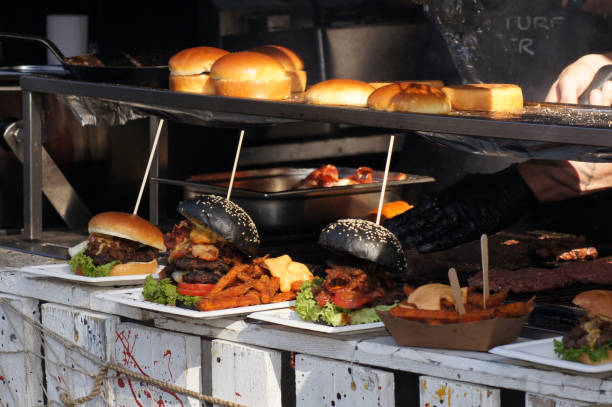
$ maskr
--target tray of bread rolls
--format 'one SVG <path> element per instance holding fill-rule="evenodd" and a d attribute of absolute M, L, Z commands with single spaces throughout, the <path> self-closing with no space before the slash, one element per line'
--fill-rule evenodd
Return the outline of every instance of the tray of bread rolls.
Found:
<path fill-rule="evenodd" d="M 323 122 L 390 129 L 505 139 L 611 147 L 612 111 L 610 107 L 567 105 L 553 105 L 535 102 L 524 102 L 521 88 L 514 84 L 493 83 L 463 84 L 445 84 L 438 80 L 416 80 L 412 78 L 398 81 L 368 82 L 347 78 L 310 83 L 304 61 L 293 51 L 279 45 L 266 45 L 246 50 L 231 52 L 213 47 L 194 47 L 180 51 L 170 58 L 168 65 L 170 77 L 168 89 L 124 85 L 35 76 L 23 77 L 20 82 L 23 90 L 69 94 L 117 101 L 150 114 L 197 124 L 239 126 L 268 125 L 297 120 Z"/>

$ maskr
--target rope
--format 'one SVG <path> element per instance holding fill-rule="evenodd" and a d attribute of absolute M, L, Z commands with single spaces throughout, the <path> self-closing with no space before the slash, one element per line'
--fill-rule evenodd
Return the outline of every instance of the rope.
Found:
<path fill-rule="evenodd" d="M 68 407 L 73 407 L 86 402 L 90 401 L 99 395 L 103 381 L 106 377 L 107 370 L 113 370 L 119 373 L 122 373 L 132 378 L 142 382 L 146 382 L 154 385 L 159 388 L 186 395 L 204 402 L 215 404 L 228 407 L 245 407 L 244 405 L 223 400 L 215 397 L 204 395 L 198 392 L 194 391 L 178 386 L 134 372 L 120 365 L 112 363 L 107 363 L 101 367 L 97 375 L 93 390 L 86 396 L 75 399 L 71 399 L 70 395 L 66 392 L 62 393 L 60 397 L 63 403 Z"/>
<path fill-rule="evenodd" d="M 92 400 L 101 393 L 103 381 L 107 378 L 107 372 L 110 370 L 116 371 L 139 381 L 151 384 L 161 389 L 185 395 L 205 402 L 227 407 L 245 407 L 244 405 L 201 394 L 201 393 L 159 380 L 130 370 L 118 364 L 109 362 L 104 364 L 97 358 L 81 348 L 70 342 L 56 333 L 43 326 L 40 322 L 32 319 L 17 309 L 5 298 L 0 298 L 0 305 L 9 309 L 14 313 L 20 316 L 24 321 L 37 328 L 59 342 L 65 347 L 75 351 L 91 361 L 101 366 L 95 377 L 94 385 L 92 390 L 88 395 L 77 398 L 73 398 L 68 387 L 60 396 L 60 400 L 68 407 L 74 407 Z"/>

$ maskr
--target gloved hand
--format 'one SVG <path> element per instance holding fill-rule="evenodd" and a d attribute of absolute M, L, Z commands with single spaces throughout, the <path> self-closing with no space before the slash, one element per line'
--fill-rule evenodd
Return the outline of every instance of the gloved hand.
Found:
<path fill-rule="evenodd" d="M 383 225 L 396 235 L 405 248 L 416 247 L 419 252 L 430 252 L 453 247 L 459 244 L 477 239 L 483 233 L 492 234 L 509 225 L 529 209 L 537 205 L 538 201 L 529 187 L 522 178 L 514 164 L 506 169 L 492 174 L 470 174 L 437 195 L 426 199 L 411 210 L 385 221 Z"/>

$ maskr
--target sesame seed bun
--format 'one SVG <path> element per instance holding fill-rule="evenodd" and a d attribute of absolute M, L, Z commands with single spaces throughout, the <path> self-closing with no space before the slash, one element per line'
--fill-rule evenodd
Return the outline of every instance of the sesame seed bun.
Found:
<path fill-rule="evenodd" d="M 366 107 L 368 98 L 374 90 L 372 86 L 362 81 L 350 79 L 331 79 L 315 84 L 306 90 L 305 95 L 305 102 L 310 104 L 327 105 L 334 105 L 351 106 Z"/>
<path fill-rule="evenodd" d="M 367 103 L 368 107 L 376 110 L 406 112 L 437 114 L 443 114 L 451 111 L 451 104 L 447 96 L 440 90 L 428 85 L 409 82 L 402 82 L 383 86 L 375 90 L 369 97 Z"/>
<path fill-rule="evenodd" d="M 218 95 L 261 99 L 281 100 L 289 98 L 291 94 L 291 80 L 282 65 L 273 58 L 265 54 L 248 51 L 230 53 L 218 59 L 211 67 L 211 75 Z"/>
<path fill-rule="evenodd" d="M 329 249 L 334 252 L 351 255 L 360 259 L 369 261 L 387 267 L 391 270 L 401 272 L 406 270 L 407 266 L 401 244 L 395 236 L 387 229 L 373 222 L 361 219 L 341 219 L 326 226 L 319 235 L 318 244 Z"/>
<path fill-rule="evenodd" d="M 163 241 L 163 234 L 157 227 L 148 221 L 136 215 L 123 212 L 104 212 L 96 215 L 90 219 L 88 226 L 88 232 L 117 237 L 133 241 L 146 245 L 151 246 L 161 251 L 167 251 Z"/>
<path fill-rule="evenodd" d="M 182 201 L 177 208 L 178 212 L 194 224 L 208 228 L 228 241 L 238 248 L 243 253 L 251 257 L 255 255 L 260 243 L 259 235 L 256 227 L 250 216 L 240 207 L 234 203 L 222 197 L 214 195 L 202 195 Z"/>

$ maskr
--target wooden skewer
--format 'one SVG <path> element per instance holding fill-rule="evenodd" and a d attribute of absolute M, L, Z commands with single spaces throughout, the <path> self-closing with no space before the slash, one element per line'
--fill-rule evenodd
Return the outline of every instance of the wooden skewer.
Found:
<path fill-rule="evenodd" d="M 488 238 L 486 234 L 483 234 L 480 239 L 481 245 L 481 257 L 482 261 L 483 281 L 483 308 L 486 309 L 486 303 L 488 299 L 490 294 L 489 289 L 489 270 L 488 247 Z"/>
<path fill-rule="evenodd" d="M 463 303 L 463 299 L 461 293 L 460 286 L 455 268 L 449 268 L 448 275 L 449 279 L 455 301 L 455 305 L 460 315 L 465 314 L 465 307 Z"/>
<path fill-rule="evenodd" d="M 244 128 L 243 130 L 241 130 L 238 144 L 235 156 L 235 158 L 231 175 L 230 182 L 228 186 L 228 190 L 226 198 L 226 200 L 230 200 L 230 198 L 233 186 L 236 171 L 240 153 L 243 140 L 245 132 Z"/>
<path fill-rule="evenodd" d="M 384 196 L 386 189 L 388 175 L 393 148 L 394 140 L 395 135 L 391 135 L 385 167 L 383 179 L 381 192 L 379 202 L 378 210 L 376 218 L 376 224 L 379 226 L 382 212 L 382 208 L 384 201 Z"/>
<path fill-rule="evenodd" d="M 150 169 L 157 146 L 163 125 L 165 120 L 160 118 L 153 145 L 150 152 L 149 158 L 140 189 L 135 206 L 133 211 L 133 215 L 137 215 L 139 207 L 142 197 Z"/>

